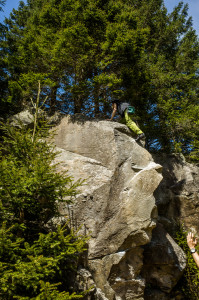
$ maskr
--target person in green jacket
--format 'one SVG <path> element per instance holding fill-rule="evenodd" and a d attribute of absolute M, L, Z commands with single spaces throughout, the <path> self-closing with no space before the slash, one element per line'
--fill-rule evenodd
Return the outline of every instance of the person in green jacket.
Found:
<path fill-rule="evenodd" d="M 145 139 L 145 135 L 143 132 L 136 124 L 133 120 L 132 117 L 133 107 L 128 104 L 130 103 L 125 102 L 121 102 L 117 100 L 113 100 L 115 101 L 112 101 L 112 111 L 111 118 L 107 120 L 112 121 L 118 110 L 118 112 L 122 118 L 122 123 L 125 123 L 137 136 L 135 140 L 138 142 L 139 140 L 144 139 Z"/>

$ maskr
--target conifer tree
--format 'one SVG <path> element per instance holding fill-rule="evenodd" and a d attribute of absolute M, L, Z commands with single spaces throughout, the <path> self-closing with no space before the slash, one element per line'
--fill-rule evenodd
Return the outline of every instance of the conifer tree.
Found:
<path fill-rule="evenodd" d="M 1 49 L 0 56 L 0 117 L 2 117 L 6 112 L 9 108 L 8 104 L 6 100 L 6 99 L 8 95 L 8 89 L 7 85 L 8 85 L 7 79 L 6 68 L 6 64 L 4 60 L 4 53 L 3 49 Z M 3 23 L 0 23 L 0 44 L 1 46 L 4 39 L 5 27 L 5 26 Z M 4 0 L 0 0 L 0 14 L 2 14 L 5 3 L 5 1 Z"/>
<path fill-rule="evenodd" d="M 133 0 L 129 1 L 113 0 L 100 1 L 88 0 L 80 1 L 58 0 L 29 0 L 27 5 L 21 4 L 18 10 L 14 10 L 10 18 L 6 20 L 7 26 L 7 32 L 4 47 L 6 54 L 4 59 L 10 74 L 9 86 L 11 95 L 8 99 L 16 103 L 24 104 L 32 91 L 36 90 L 36 83 L 39 78 L 43 85 L 42 96 L 48 95 L 50 112 L 60 109 L 68 113 L 82 112 L 93 116 L 101 112 L 106 114 L 108 105 L 112 98 L 128 101 L 134 105 L 140 121 L 140 126 L 147 135 L 147 146 L 149 150 L 173 151 L 181 152 L 192 158 L 197 158 L 198 146 L 198 57 L 199 50 L 197 36 L 192 27 L 192 22 L 188 15 L 188 6 L 180 2 L 169 15 L 162 0 Z"/>
<path fill-rule="evenodd" d="M 80 182 L 74 183 L 71 177 L 64 172 L 60 173 L 57 170 L 57 166 L 54 161 L 57 154 L 49 139 L 49 133 L 45 123 L 39 126 L 35 115 L 34 129 L 29 128 L 25 128 L 21 122 L 17 122 L 17 127 L 7 124 L 2 124 L 1 128 L 4 132 L 0 158 L 0 221 L 1 221 L 0 232 L 0 299 L 64 299 L 66 300 L 83 298 L 81 294 L 72 289 L 80 255 L 85 249 L 85 244 L 86 238 L 77 235 L 73 228 L 69 228 L 66 221 L 65 227 L 49 228 L 48 221 L 54 217 L 59 216 L 59 205 L 61 202 L 70 203 L 75 195 Z M 36 115 L 38 110 L 39 96 L 36 108 Z"/>

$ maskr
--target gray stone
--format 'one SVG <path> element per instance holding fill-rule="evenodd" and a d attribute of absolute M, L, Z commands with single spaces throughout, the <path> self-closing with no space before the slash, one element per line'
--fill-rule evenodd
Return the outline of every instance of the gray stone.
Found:
<path fill-rule="evenodd" d="M 11 124 L 11 125 L 15 126 L 19 126 L 19 128 L 22 124 L 25 126 L 33 126 L 34 122 L 35 110 L 36 112 L 35 108 L 29 108 L 15 115 L 10 118 Z M 39 108 L 38 111 L 37 119 L 42 120 L 40 119 L 45 119 L 48 123 L 48 125 L 54 126 L 58 124 L 63 116 L 61 113 L 57 112 L 55 112 L 52 116 L 48 116 L 46 112 L 43 110 Z"/>
<path fill-rule="evenodd" d="M 83 268 L 79 268 L 77 272 L 77 273 L 76 277 L 77 289 L 81 291 L 90 290 L 88 291 L 93 292 L 95 290 L 95 286 L 96 287 L 91 274 L 87 269 Z"/>
<path fill-rule="evenodd" d="M 156 203 L 158 207 L 159 215 L 159 220 L 165 227 L 169 233 L 174 234 L 175 231 L 178 230 L 178 226 L 181 222 L 186 230 L 191 230 L 199 233 L 199 184 L 198 186 L 199 178 L 199 166 L 196 164 L 191 164 L 185 161 L 185 158 L 181 155 L 165 155 L 159 155 L 154 157 L 155 160 L 163 165 L 163 179 L 155 193 Z"/>
<path fill-rule="evenodd" d="M 138 246 L 137 248 L 133 248 L 127 251 L 123 251 L 113 254 L 105 256 L 101 259 L 89 260 L 89 268 L 92 274 L 95 281 L 100 288 L 100 289 L 104 291 L 106 295 L 109 300 L 115 299 L 116 294 L 118 299 L 135 299 L 139 298 L 142 299 L 144 291 L 145 283 L 143 279 L 139 275 L 141 271 L 143 262 L 142 251 Z"/>
<path fill-rule="evenodd" d="M 144 265 L 142 271 L 142 275 L 145 279 L 147 283 L 157 288 L 158 287 L 164 292 L 169 293 L 176 284 L 181 277 L 182 273 L 186 266 L 186 256 L 182 250 L 175 242 L 172 238 L 165 230 L 161 224 L 157 224 L 156 228 L 153 231 L 152 239 L 150 243 L 144 246 Z"/>
<path fill-rule="evenodd" d="M 24 110 L 26 111 L 23 111 L 13 116 L 10 120 L 11 120 L 11 124 L 14 126 L 21 126 L 22 123 L 24 125 L 27 126 L 31 124 L 33 124 L 34 120 L 34 118 L 33 114 L 30 113 L 29 110 Z"/>
<path fill-rule="evenodd" d="M 104 294 L 101 290 L 102 289 L 97 288 L 96 290 L 95 297 L 96 300 L 108 300 L 110 299 L 106 298 Z"/>
<path fill-rule="evenodd" d="M 60 153 L 55 162 L 61 162 L 58 171 L 67 171 L 76 180 L 82 179 L 86 182 L 80 187 L 74 203 L 69 206 L 63 205 L 59 209 L 63 216 L 68 216 L 73 227 L 80 228 L 80 234 L 89 234 L 87 268 L 93 277 L 99 296 L 95 293 L 95 299 L 123 300 L 128 299 L 144 299 L 145 280 L 141 273 L 143 262 L 142 246 L 150 242 L 153 228 L 155 228 L 158 215 L 153 194 L 162 179 L 162 166 L 154 162 L 152 156 L 132 138 L 130 130 L 124 125 L 114 122 L 90 120 L 86 120 L 81 116 L 74 117 L 66 116 L 56 128 L 55 143 Z M 179 273 L 182 274 L 180 262 L 171 261 L 179 266 Z M 174 283 L 176 274 L 170 274 L 170 280 Z M 169 285 L 165 283 L 165 290 Z M 163 237 L 168 241 L 168 236 Z M 159 277 L 163 273 L 159 272 Z"/>

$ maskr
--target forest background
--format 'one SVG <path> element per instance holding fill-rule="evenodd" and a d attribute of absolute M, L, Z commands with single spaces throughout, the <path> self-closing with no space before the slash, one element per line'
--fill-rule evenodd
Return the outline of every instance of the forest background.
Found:
<path fill-rule="evenodd" d="M 59 0 L 45 1 L 33 0 L 26 3 L 20 2 L 19 8 L 13 11 L 1 26 L 1 88 L 0 92 L 1 100 L 1 115 L 13 114 L 23 109 L 29 105 L 31 97 L 36 97 L 38 80 L 42 81 L 42 98 L 48 97 L 46 108 L 51 115 L 57 110 L 63 113 L 84 113 L 92 117 L 105 116 L 110 113 L 110 103 L 113 99 L 126 100 L 135 106 L 139 124 L 147 137 L 147 147 L 150 151 L 181 152 L 193 161 L 198 159 L 199 144 L 198 137 L 199 130 L 198 83 L 198 39 L 195 31 L 192 26 L 192 21 L 188 14 L 188 5 L 181 3 L 169 14 L 162 0 L 136 1 L 85 0 L 79 1 Z"/>
<path fill-rule="evenodd" d="M 13 127 L 5 124 L 6 119 L 19 112 L 26 109 L 36 108 L 35 121 L 39 106 L 45 102 L 46 114 L 53 115 L 57 112 L 64 114 L 82 113 L 93 118 L 106 118 L 110 116 L 112 99 L 130 102 L 136 109 L 136 117 L 140 126 L 147 136 L 147 147 L 150 152 L 182 152 L 188 160 L 197 161 L 199 152 L 199 100 L 198 87 L 199 71 L 198 67 L 199 51 L 198 37 L 192 25 L 192 20 L 188 15 L 188 5 L 179 2 L 172 12 L 168 13 L 163 0 L 28 0 L 26 4 L 22 2 L 0 25 L 0 82 L 0 118 L 3 123 L 1 128 L 0 193 L 0 296 L 6 299 L 80 299 L 84 295 L 73 288 L 69 280 L 77 269 L 79 256 L 85 249 L 85 237 L 79 237 L 67 227 L 59 227 L 49 232 L 48 221 L 59 216 L 59 203 L 64 201 L 69 204 L 76 194 L 79 182 L 75 183 L 67 174 L 58 174 L 53 163 L 56 154 L 53 146 L 46 142 L 45 137 L 49 135 L 47 126 L 40 127 L 34 121 L 34 128 Z M 0 0 L 0 8 L 3 9 L 4 0 Z"/>

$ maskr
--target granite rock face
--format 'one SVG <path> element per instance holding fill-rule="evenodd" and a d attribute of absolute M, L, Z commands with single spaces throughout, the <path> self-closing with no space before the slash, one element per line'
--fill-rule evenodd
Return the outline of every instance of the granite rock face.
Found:
<path fill-rule="evenodd" d="M 11 125 L 14 126 L 20 127 L 21 125 L 22 124 L 28 127 L 33 127 L 35 116 L 35 108 L 30 108 L 20 112 L 17 114 L 9 118 Z M 61 118 L 61 114 L 57 112 L 54 113 L 54 115 L 50 116 L 47 115 L 46 112 L 39 108 L 38 111 L 37 119 L 40 120 L 44 120 L 48 121 L 48 124 L 54 126 L 60 122 Z"/>
<path fill-rule="evenodd" d="M 186 230 L 190 230 L 190 229 L 199 234 L 199 184 L 198 186 L 199 178 L 199 165 L 187 163 L 182 155 L 167 155 L 160 155 L 153 157 L 156 161 L 162 164 L 163 168 L 163 179 L 160 184 L 155 193 L 156 201 L 158 208 L 159 216 L 159 220 L 164 226 L 169 233 L 173 234 L 175 231 L 179 223 L 184 225 Z"/>
<path fill-rule="evenodd" d="M 34 117 L 32 113 L 28 110 L 24 110 L 26 111 L 23 111 L 17 114 L 12 117 L 11 118 L 10 120 L 12 125 L 15 126 L 20 126 L 20 122 L 21 123 L 26 126 L 33 125 L 34 121 Z"/>
<path fill-rule="evenodd" d="M 173 287 L 175 286 L 182 275 L 182 271 L 186 268 L 186 257 L 182 250 L 174 241 L 171 236 L 167 233 L 162 225 L 158 223 L 156 227 L 153 231 L 152 238 L 150 243 L 144 246 L 144 262 L 142 271 L 142 275 L 146 280 L 147 283 L 154 287 L 159 288 L 159 292 L 167 294 L 171 292 Z M 145 299 L 152 299 L 149 297 L 145 297 Z"/>
<path fill-rule="evenodd" d="M 161 248 L 151 246 L 152 231 L 155 227 L 158 215 L 153 193 L 157 188 L 162 179 L 162 168 L 160 164 L 154 163 L 152 156 L 132 138 L 130 131 L 126 126 L 118 123 L 105 121 L 89 121 L 68 116 L 63 118 L 61 122 L 56 128 L 55 143 L 60 154 L 56 161 L 61 161 L 60 170 L 68 170 L 69 175 L 73 176 L 74 180 L 85 179 L 85 184 L 81 187 L 74 204 L 67 207 L 63 206 L 60 208 L 62 215 L 70 217 L 72 225 L 78 228 L 82 224 L 81 233 L 89 234 L 87 269 L 90 273 L 95 283 L 95 293 L 92 298 L 97 300 L 102 299 L 114 300 L 137 299 L 144 299 L 145 282 L 150 282 L 167 272 L 163 280 L 156 280 L 155 285 L 164 292 L 169 293 L 182 273 L 185 263 L 185 259 L 182 250 L 178 249 L 181 261 L 176 256 L 175 242 L 165 233 L 161 238 Z M 146 260 L 151 259 L 150 255 L 159 251 L 159 259 L 161 256 L 161 250 L 170 247 L 172 254 L 168 259 L 170 265 L 161 260 L 157 263 L 163 270 L 154 269 L 153 274 L 147 271 Z M 150 243 L 148 253 L 144 245 Z M 155 232 L 154 239 L 158 240 L 159 234 Z M 173 271 L 172 265 L 176 265 L 177 271 Z"/>

